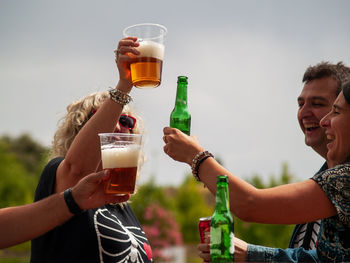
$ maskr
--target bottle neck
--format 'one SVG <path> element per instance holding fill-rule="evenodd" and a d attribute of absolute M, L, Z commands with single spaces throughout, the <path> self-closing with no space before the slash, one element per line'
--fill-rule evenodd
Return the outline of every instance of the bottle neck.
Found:
<path fill-rule="evenodd" d="M 218 183 L 217 187 L 216 196 L 216 202 L 215 211 L 222 212 L 228 212 L 229 210 L 229 201 L 228 188 L 228 184 L 226 183 Z"/>
<path fill-rule="evenodd" d="M 178 83 L 177 88 L 176 99 L 175 104 L 178 105 L 186 105 L 187 107 L 187 84 L 185 83 L 180 83 L 182 82 Z"/>

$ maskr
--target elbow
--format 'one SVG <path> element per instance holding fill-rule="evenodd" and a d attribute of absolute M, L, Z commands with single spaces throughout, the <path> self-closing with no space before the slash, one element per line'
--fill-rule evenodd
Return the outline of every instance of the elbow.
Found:
<path fill-rule="evenodd" d="M 257 218 L 256 217 L 256 208 L 257 200 L 255 196 L 256 195 L 249 194 L 237 202 L 237 200 L 232 200 L 231 203 L 235 205 L 231 206 L 231 212 L 237 217 L 241 220 L 247 222 L 256 222 Z"/>
<path fill-rule="evenodd" d="M 236 212 L 232 212 L 236 215 L 236 217 L 245 222 L 255 222 L 254 217 L 250 212 L 251 211 L 247 211 L 247 209 L 241 209 Z"/>
<path fill-rule="evenodd" d="M 77 166 L 73 164 L 66 159 L 62 161 L 56 172 L 56 177 L 55 192 L 61 192 L 70 187 L 73 187 L 81 178 L 81 173 L 82 175 L 81 169 Z"/>
<path fill-rule="evenodd" d="M 82 173 L 82 167 L 68 159 L 64 159 L 63 163 L 61 164 L 63 165 L 62 170 L 67 177 L 72 178 L 80 178 Z"/>

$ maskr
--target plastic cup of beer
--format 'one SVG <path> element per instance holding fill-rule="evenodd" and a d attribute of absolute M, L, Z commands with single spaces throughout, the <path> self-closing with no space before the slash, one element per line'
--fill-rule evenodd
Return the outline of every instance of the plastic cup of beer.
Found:
<path fill-rule="evenodd" d="M 161 84 L 162 68 L 164 56 L 164 40 L 168 30 L 163 26 L 158 24 L 146 23 L 130 26 L 124 29 L 123 34 L 126 37 L 137 37 L 140 44 L 137 48 L 141 55 L 137 55 L 130 54 L 132 61 L 130 64 L 131 76 L 132 82 L 135 87 L 142 88 L 155 88 Z"/>
<path fill-rule="evenodd" d="M 110 194 L 132 194 L 134 193 L 139 161 L 141 150 L 142 134 L 113 133 L 100 133 L 101 155 L 103 170 L 110 170 L 110 177 L 104 184 L 105 193 Z"/>

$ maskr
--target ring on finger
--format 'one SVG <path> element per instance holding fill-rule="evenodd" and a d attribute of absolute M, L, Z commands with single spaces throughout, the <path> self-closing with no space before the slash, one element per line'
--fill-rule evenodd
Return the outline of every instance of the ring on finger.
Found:
<path fill-rule="evenodd" d="M 114 51 L 116 58 L 120 57 L 118 56 L 122 54 L 120 51 L 121 50 L 119 50 L 118 49 Z"/>

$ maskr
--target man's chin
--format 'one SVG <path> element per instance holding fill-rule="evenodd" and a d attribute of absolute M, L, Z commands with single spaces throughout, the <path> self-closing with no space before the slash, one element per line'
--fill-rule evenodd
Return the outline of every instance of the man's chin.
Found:
<path fill-rule="evenodd" d="M 308 146 L 312 146 L 310 147 L 317 146 L 322 140 L 322 136 L 321 131 L 323 130 L 319 129 L 315 129 L 311 131 L 306 131 L 305 134 L 305 144 Z"/>
<path fill-rule="evenodd" d="M 310 147 L 314 147 L 318 145 L 319 144 L 319 140 L 315 140 L 314 138 L 305 138 L 305 144 Z"/>

